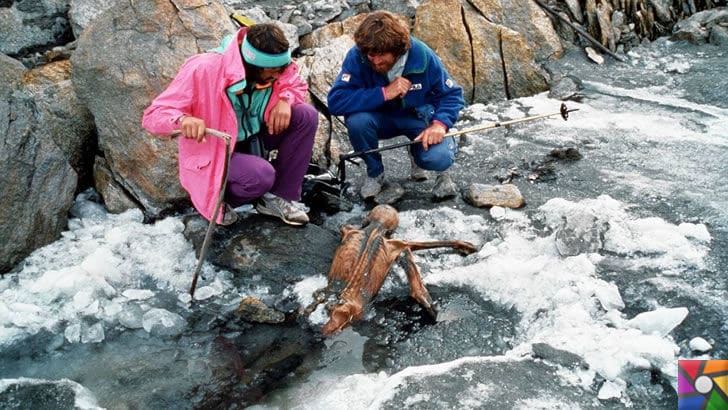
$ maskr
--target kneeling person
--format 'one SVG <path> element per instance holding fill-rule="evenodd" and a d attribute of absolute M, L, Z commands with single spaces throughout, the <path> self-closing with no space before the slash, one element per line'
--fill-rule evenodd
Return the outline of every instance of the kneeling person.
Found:
<path fill-rule="evenodd" d="M 333 115 L 343 115 L 351 144 L 357 152 L 378 148 L 379 140 L 404 135 L 409 139 L 422 142 L 410 146 L 413 179 L 422 179 L 425 175 L 422 169 L 440 172 L 435 187 L 436 192 L 442 186 L 449 186 L 453 195 L 455 186 L 445 171 L 454 163 L 457 146 L 454 137 L 444 137 L 448 130 L 458 119 L 459 112 L 464 106 L 462 88 L 452 80 L 442 62 L 429 47 L 409 34 L 409 29 L 391 13 L 384 11 L 376 11 L 368 15 L 356 30 L 354 37 L 356 44 L 346 55 L 339 73 L 328 96 L 328 108 Z M 361 194 L 365 199 L 378 194 L 384 181 L 384 167 L 380 153 L 363 155 L 367 168 L 367 177 L 361 189 Z"/>
<path fill-rule="evenodd" d="M 217 138 L 205 138 L 205 128 L 212 128 L 233 135 L 233 152 L 230 158 L 224 213 L 216 222 L 226 225 L 234 223 L 237 218 L 233 208 L 253 202 L 260 213 L 275 216 L 292 225 L 308 224 L 308 216 L 295 202 L 301 199 L 302 182 L 310 160 L 318 121 L 317 111 L 305 102 L 308 87 L 298 74 L 298 67 L 291 59 L 288 41 L 280 28 L 270 23 L 241 28 L 234 36 L 225 38 L 219 49 L 193 56 L 187 60 L 171 83 L 144 112 L 143 127 L 152 133 L 167 135 L 179 127 L 184 138 L 179 138 L 179 175 L 182 186 L 187 190 L 196 209 L 207 219 L 211 218 L 218 198 L 226 153 L 224 143 Z M 272 163 L 248 149 L 256 138 L 260 138 L 265 149 L 279 151 Z"/>

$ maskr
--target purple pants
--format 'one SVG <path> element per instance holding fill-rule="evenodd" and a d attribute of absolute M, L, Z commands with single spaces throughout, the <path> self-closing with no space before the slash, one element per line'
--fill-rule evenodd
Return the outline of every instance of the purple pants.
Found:
<path fill-rule="evenodd" d="M 309 104 L 296 104 L 292 109 L 290 124 L 286 130 L 276 135 L 269 135 L 266 129 L 262 130 L 265 145 L 268 150 L 278 149 L 277 158 L 271 162 L 253 155 L 235 152 L 231 155 L 226 195 L 226 202 L 234 207 L 253 202 L 264 194 L 268 192 L 287 200 L 300 200 L 301 196 L 303 178 L 308 168 L 318 124 L 318 112 Z"/>

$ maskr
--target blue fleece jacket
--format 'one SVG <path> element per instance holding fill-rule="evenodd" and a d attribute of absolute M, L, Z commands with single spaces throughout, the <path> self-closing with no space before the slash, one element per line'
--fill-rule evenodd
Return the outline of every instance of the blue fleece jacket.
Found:
<path fill-rule="evenodd" d="M 462 88 L 452 80 L 442 62 L 428 46 L 416 38 L 411 37 L 411 46 L 402 76 L 408 79 L 412 85 L 405 97 L 385 101 L 382 88 L 389 84 L 386 74 L 380 74 L 374 71 L 366 58 L 356 46 L 349 50 L 342 64 L 342 68 L 328 95 L 328 108 L 332 115 L 346 115 L 357 112 L 379 111 L 386 112 L 408 111 L 414 113 L 419 112 L 418 108 L 428 104 L 434 107 L 434 114 L 431 120 L 438 120 L 450 128 L 458 118 L 459 112 L 464 106 Z"/>

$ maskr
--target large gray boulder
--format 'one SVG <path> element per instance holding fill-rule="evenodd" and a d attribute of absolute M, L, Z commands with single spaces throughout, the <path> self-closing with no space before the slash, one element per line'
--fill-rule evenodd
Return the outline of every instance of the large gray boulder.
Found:
<path fill-rule="evenodd" d="M 6 272 L 35 249 L 56 240 L 67 223 L 67 213 L 71 206 L 78 183 L 78 173 L 87 168 L 88 151 L 94 149 L 92 123 L 89 112 L 81 105 L 73 91 L 69 76 L 70 67 L 67 61 L 55 63 L 28 72 L 21 63 L 4 55 L 0 55 L 0 134 L 2 138 L 0 145 L 0 163 L 4 164 L 0 178 L 0 272 Z"/>
<path fill-rule="evenodd" d="M 695 14 L 686 19 L 680 21 L 674 25 L 671 40 L 686 40 L 694 44 L 703 44 L 709 42 L 719 45 L 725 45 L 724 39 L 726 30 L 728 29 L 728 7 L 720 7 L 718 8 L 702 11 Z"/>

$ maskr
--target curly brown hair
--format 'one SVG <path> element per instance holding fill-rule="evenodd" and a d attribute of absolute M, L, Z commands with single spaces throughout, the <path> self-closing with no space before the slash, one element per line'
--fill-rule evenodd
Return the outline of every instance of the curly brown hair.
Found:
<path fill-rule="evenodd" d="M 403 55 L 410 47 L 410 41 L 409 28 L 402 22 L 396 18 L 394 14 L 381 10 L 370 13 L 362 22 L 354 33 L 354 39 L 362 54 L 365 55 L 372 53 L 378 54 L 390 52 L 397 56 Z"/>

